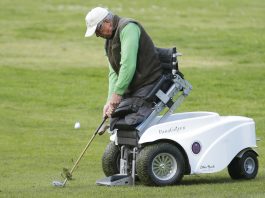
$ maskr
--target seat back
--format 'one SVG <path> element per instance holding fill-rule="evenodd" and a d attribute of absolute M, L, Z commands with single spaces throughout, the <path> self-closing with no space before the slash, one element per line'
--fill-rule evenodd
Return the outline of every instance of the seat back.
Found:
<path fill-rule="evenodd" d="M 183 78 L 184 78 L 184 75 L 179 71 L 178 64 L 177 56 L 180 56 L 181 54 L 177 52 L 176 47 L 170 48 L 162 48 L 156 47 L 156 52 L 157 52 L 159 57 L 160 63 L 163 69 L 163 74 L 173 74 L 175 73 L 179 75 Z"/>
<path fill-rule="evenodd" d="M 163 73 L 166 74 L 171 73 L 172 71 L 172 66 L 173 68 L 172 62 L 173 52 L 173 48 L 160 48 L 156 47 L 156 50 L 158 54 L 161 65 L 163 69 Z"/>
<path fill-rule="evenodd" d="M 163 74 L 157 83 L 151 91 L 145 98 L 145 100 L 150 101 L 156 101 L 156 97 L 155 95 L 159 89 L 160 91 L 166 92 L 171 86 L 173 84 L 174 74 L 177 74 L 184 78 L 184 75 L 179 71 L 177 57 L 177 52 L 175 47 L 171 48 L 160 48 L 156 47 L 156 53 L 157 51 L 159 57 L 160 63 L 163 69 Z"/>

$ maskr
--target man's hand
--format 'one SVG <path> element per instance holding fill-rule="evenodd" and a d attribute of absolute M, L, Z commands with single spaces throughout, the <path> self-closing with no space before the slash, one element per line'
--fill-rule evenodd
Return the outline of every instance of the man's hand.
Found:
<path fill-rule="evenodd" d="M 118 106 L 121 101 L 122 98 L 123 97 L 115 93 L 113 93 L 109 102 L 112 107 L 114 107 L 114 109 Z"/>
<path fill-rule="evenodd" d="M 111 115 L 116 108 L 119 104 L 121 102 L 122 96 L 121 96 L 117 94 L 113 93 L 109 102 L 107 102 L 103 109 L 103 118 L 106 114 L 109 117 L 111 117 Z"/>
<path fill-rule="evenodd" d="M 103 110 L 103 118 L 107 116 L 109 117 L 107 114 L 108 111 L 110 107 L 110 103 L 108 102 L 104 105 Z"/>

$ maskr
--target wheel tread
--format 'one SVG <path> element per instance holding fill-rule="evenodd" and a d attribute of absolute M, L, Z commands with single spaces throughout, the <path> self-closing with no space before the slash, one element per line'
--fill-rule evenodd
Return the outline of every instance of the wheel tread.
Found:
<path fill-rule="evenodd" d="M 146 185 L 157 185 L 159 186 L 170 185 L 178 183 L 182 178 L 184 174 L 185 164 L 184 158 L 182 154 L 176 146 L 169 143 L 155 143 L 157 144 L 148 145 L 143 148 L 140 152 L 137 157 L 136 166 L 137 174 L 141 182 L 145 184 Z M 164 181 L 160 180 L 154 176 L 153 172 L 152 174 L 151 162 L 154 156 L 158 154 L 163 152 L 167 152 L 174 156 L 177 161 L 178 167 L 178 173 L 174 177 L 169 180 Z"/>
<path fill-rule="evenodd" d="M 114 142 L 110 142 L 107 146 L 104 153 L 102 157 L 102 168 L 104 173 L 107 177 L 110 176 L 114 175 L 119 173 L 119 164 L 117 164 L 118 161 L 120 157 L 120 151 L 118 146 L 116 146 Z"/>

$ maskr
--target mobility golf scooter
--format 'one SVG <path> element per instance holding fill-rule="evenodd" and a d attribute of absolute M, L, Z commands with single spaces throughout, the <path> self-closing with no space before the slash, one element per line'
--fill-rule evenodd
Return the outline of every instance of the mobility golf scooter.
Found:
<path fill-rule="evenodd" d="M 176 48 L 157 48 L 162 67 L 164 68 L 164 73 L 159 81 L 148 95 L 145 100 L 152 98 L 153 102 L 152 111 L 146 119 L 138 125 L 132 126 L 126 124 L 124 117 L 117 122 L 114 129 L 110 131 L 111 135 L 109 143 L 102 158 L 102 163 L 103 171 L 106 177 L 95 182 L 99 185 L 115 186 L 118 185 L 134 185 L 136 179 L 146 185 L 155 185 L 160 186 L 176 184 L 180 182 L 184 175 L 207 173 L 214 173 L 227 168 L 232 179 L 252 179 L 256 177 L 258 170 L 258 155 L 255 150 L 256 144 L 255 124 L 253 119 L 240 116 L 221 116 L 217 113 L 211 112 L 196 112 L 174 113 L 192 89 L 191 85 L 178 70 L 178 64 L 177 57 L 181 54 L 176 51 Z"/>

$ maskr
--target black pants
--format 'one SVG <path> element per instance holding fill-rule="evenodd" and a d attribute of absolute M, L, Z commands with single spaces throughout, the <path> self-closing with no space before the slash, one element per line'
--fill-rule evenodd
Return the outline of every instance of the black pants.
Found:
<path fill-rule="evenodd" d="M 130 113 L 126 115 L 122 115 L 121 117 L 115 117 L 110 119 L 110 129 L 113 130 L 115 129 L 118 122 L 122 122 L 127 124 L 128 125 L 136 127 L 137 126 L 141 123 L 151 114 L 152 110 L 152 101 L 147 102 L 145 101 L 140 105 L 137 111 L 137 112 Z M 132 102 L 135 97 L 137 100 L 140 99 L 144 100 L 144 99 L 153 88 L 157 82 L 154 83 L 143 87 L 131 94 L 125 94 L 122 99 L 123 102 L 123 100 L 132 99 Z M 122 106 L 122 101 L 118 106 L 117 108 L 118 110 L 121 104 Z"/>

